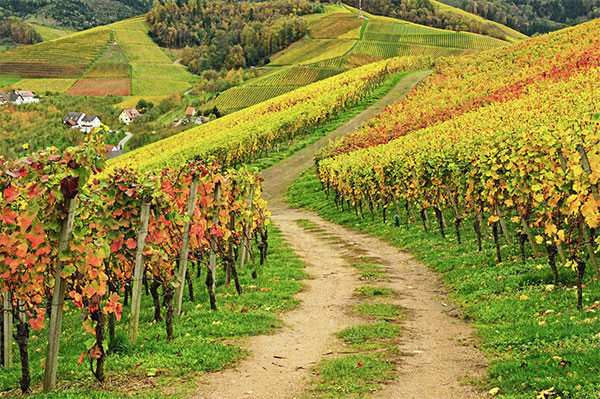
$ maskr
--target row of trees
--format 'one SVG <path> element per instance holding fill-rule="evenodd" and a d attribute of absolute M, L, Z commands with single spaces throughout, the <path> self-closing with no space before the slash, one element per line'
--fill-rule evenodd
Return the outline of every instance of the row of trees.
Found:
<path fill-rule="evenodd" d="M 40 34 L 36 32 L 34 28 L 20 19 L 15 17 L 10 17 L 0 20 L 0 39 L 7 39 L 15 43 L 24 44 L 34 44 L 42 41 L 42 38 Z"/>
<path fill-rule="evenodd" d="M 437 28 L 459 31 L 467 31 L 494 37 L 505 40 L 505 36 L 493 26 L 478 22 L 470 18 L 456 14 L 437 10 L 429 0 L 369 0 L 362 3 L 363 9 L 370 13 L 388 16 L 420 24 Z M 359 0 L 347 0 L 345 2 L 354 7 L 359 8 Z"/>
<path fill-rule="evenodd" d="M 219 70 L 223 68 L 228 69 L 260 65 L 268 62 L 268 57 L 304 36 L 307 28 L 306 22 L 299 16 L 321 11 L 323 7 L 305 0 L 254 2 L 245 1 L 233 2 L 216 1 L 206 2 L 191 0 L 187 2 L 157 2 L 154 7 L 147 15 L 147 21 L 150 26 L 150 34 L 159 45 L 166 47 L 186 48 L 183 59 L 184 64 L 188 66 L 191 72 L 198 74 L 207 69 Z"/>

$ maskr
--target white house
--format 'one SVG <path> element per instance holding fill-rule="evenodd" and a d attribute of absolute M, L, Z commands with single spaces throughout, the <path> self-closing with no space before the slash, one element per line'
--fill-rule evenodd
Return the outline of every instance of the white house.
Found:
<path fill-rule="evenodd" d="M 123 124 L 128 125 L 135 119 L 140 116 L 140 113 L 135 109 L 126 109 L 122 111 L 123 112 L 119 115 L 119 119 Z"/>
<path fill-rule="evenodd" d="M 24 104 L 31 103 L 39 103 L 39 99 L 35 97 L 35 95 L 32 91 L 24 90 L 15 90 L 14 93 L 22 98 L 22 100 Z"/>
<path fill-rule="evenodd" d="M 17 91 L 10 92 L 4 93 L 0 93 L 0 105 L 11 103 L 12 104 L 18 105 L 32 103 L 38 103 L 39 99 L 35 97 L 34 93 L 30 91 L 17 90 Z"/>
<path fill-rule="evenodd" d="M 81 119 L 80 126 L 80 130 L 83 132 L 90 133 L 93 129 L 101 126 L 102 125 L 101 121 L 99 117 L 95 115 L 86 115 Z"/>
<path fill-rule="evenodd" d="M 82 132 L 89 133 L 95 128 L 99 127 L 102 125 L 101 121 L 99 117 L 95 115 L 86 115 L 85 113 L 77 112 L 70 112 L 63 120 L 63 124 L 64 124 L 72 128 L 79 128 Z"/>

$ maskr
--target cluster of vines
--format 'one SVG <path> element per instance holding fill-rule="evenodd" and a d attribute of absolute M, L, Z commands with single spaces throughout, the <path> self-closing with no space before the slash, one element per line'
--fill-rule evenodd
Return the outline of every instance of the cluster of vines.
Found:
<path fill-rule="evenodd" d="M 129 338 L 132 345 L 136 342 L 141 294 L 144 284 L 154 297 L 156 319 L 161 319 L 161 302 L 165 309 L 165 326 L 168 340 L 173 340 L 173 321 L 181 309 L 184 285 L 190 278 L 186 265 L 192 261 L 200 271 L 206 266 L 206 282 L 212 310 L 218 309 L 214 292 L 218 258 L 224 263 L 228 283 L 232 278 L 241 295 L 236 264 L 241 268 L 248 259 L 252 237 L 258 238 L 262 264 L 266 255 L 268 212 L 265 201 L 261 197 L 261 178 L 243 169 L 225 170 L 218 165 L 192 161 L 179 170 L 167 169 L 151 172 L 141 172 L 125 168 L 115 168 L 101 179 L 94 175 L 102 170 L 106 152 L 102 137 L 91 135 L 83 145 L 60 152 L 55 149 L 39 151 L 20 161 L 10 162 L 0 159 L 0 280 L 5 326 L 10 326 L 14 317 L 22 369 L 21 388 L 24 393 L 29 389 L 30 379 L 27 347 L 30 328 L 40 331 L 49 320 L 49 335 L 45 371 L 44 390 L 55 388 L 58 348 L 60 341 L 63 304 L 69 300 L 83 313 L 83 328 L 92 335 L 79 361 L 89 360 L 93 374 L 100 381 L 104 380 L 105 336 L 114 337 L 115 323 L 120 321 L 124 306 L 130 306 Z M 5 341 L 10 341 L 11 330 L 6 329 Z M 10 346 L 4 346 L 6 358 L 11 354 Z"/>

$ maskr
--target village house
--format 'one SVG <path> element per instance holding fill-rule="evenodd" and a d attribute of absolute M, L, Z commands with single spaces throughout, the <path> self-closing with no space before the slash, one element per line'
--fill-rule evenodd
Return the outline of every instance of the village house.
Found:
<path fill-rule="evenodd" d="M 122 111 L 123 112 L 119 115 L 119 119 L 123 124 L 128 125 L 135 119 L 140 116 L 140 112 L 135 109 L 126 109 Z"/>
<path fill-rule="evenodd" d="M 35 97 L 34 93 L 30 91 L 18 90 L 10 92 L 4 93 L 0 93 L 0 105 L 11 103 L 17 105 L 33 103 L 38 103 L 39 99 Z"/>
<path fill-rule="evenodd" d="M 101 121 L 99 117 L 95 115 L 86 115 L 85 113 L 77 112 L 70 112 L 63 120 L 63 124 L 68 126 L 72 128 L 79 128 L 82 132 L 89 133 L 95 128 L 99 127 L 102 125 Z"/>
<path fill-rule="evenodd" d="M 124 151 L 120 149 L 113 145 L 107 144 L 105 146 L 107 153 L 107 158 L 110 159 L 114 158 L 123 154 L 124 154 Z"/>
<path fill-rule="evenodd" d="M 196 112 L 195 108 L 193 107 L 187 107 L 185 115 L 186 120 L 189 121 L 195 116 Z"/>

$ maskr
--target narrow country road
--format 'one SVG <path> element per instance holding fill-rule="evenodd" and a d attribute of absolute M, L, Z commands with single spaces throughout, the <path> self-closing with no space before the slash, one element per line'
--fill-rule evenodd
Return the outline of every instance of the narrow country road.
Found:
<path fill-rule="evenodd" d="M 422 72 L 407 76 L 385 97 L 326 137 L 263 172 L 265 179 L 264 194 L 268 201 L 274 223 L 282 230 L 286 240 L 306 263 L 306 271 L 315 278 L 306 281 L 304 290 L 296 296 L 302 302 L 296 309 L 283 315 L 284 327 L 270 335 L 256 336 L 247 340 L 245 346 L 252 354 L 235 368 L 205 375 L 194 397 L 210 399 L 232 398 L 281 399 L 302 398 L 306 392 L 311 367 L 327 356 L 335 356 L 341 347 L 334 333 L 361 321 L 348 315 L 348 309 L 356 302 L 352 297 L 353 290 L 361 284 L 358 271 L 350 267 L 344 255 L 353 250 L 382 260 L 386 265 L 389 281 L 384 284 L 400 293 L 395 302 L 405 308 L 408 316 L 404 325 L 405 333 L 400 349 L 404 355 L 399 367 L 397 378 L 380 392 L 378 397 L 410 399 L 434 398 L 453 399 L 472 399 L 483 397 L 469 385 L 461 384 L 459 379 L 467 375 L 480 375 L 485 372 L 485 359 L 471 344 L 472 332 L 466 323 L 448 314 L 444 290 L 439 278 L 424 265 L 412 260 L 410 255 L 381 241 L 327 222 L 312 212 L 290 208 L 284 203 L 285 190 L 301 172 L 312 165 L 315 153 L 332 139 L 348 134 L 387 106 L 395 102 L 429 73 Z M 328 233 L 339 237 L 339 241 L 325 240 L 318 234 L 302 227 L 296 222 L 301 219 L 308 220 Z"/>

